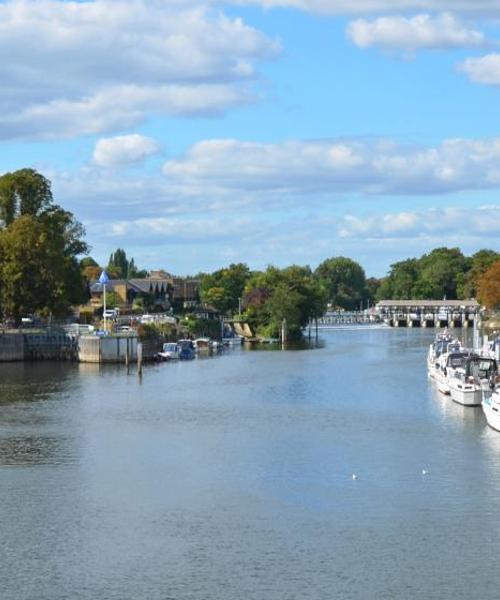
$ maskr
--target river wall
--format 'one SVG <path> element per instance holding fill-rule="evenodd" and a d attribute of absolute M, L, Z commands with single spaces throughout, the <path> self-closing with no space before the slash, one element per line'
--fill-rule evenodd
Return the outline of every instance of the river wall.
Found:
<path fill-rule="evenodd" d="M 0 336 L 0 362 L 23 361 L 25 357 L 24 342 L 24 336 L 19 334 L 1 333 Z"/>
<path fill-rule="evenodd" d="M 136 362 L 138 354 L 138 338 L 134 336 L 111 336 L 107 337 L 89 336 L 72 336 L 61 330 L 54 332 L 48 331 L 24 332 L 20 331 L 12 332 L 0 332 L 0 362 L 58 360 L 71 360 L 89 363 L 119 363 Z M 156 352 L 161 349 L 161 342 L 154 340 L 143 342 L 142 360 L 152 360 Z"/>

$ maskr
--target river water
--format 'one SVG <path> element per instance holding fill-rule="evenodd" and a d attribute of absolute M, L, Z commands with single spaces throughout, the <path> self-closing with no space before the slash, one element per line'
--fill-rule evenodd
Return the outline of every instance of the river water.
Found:
<path fill-rule="evenodd" d="M 1 365 L 0 372 L 0 599 L 4 600 L 117 599 L 177 600 L 470 599 L 499 599 L 500 575 L 496 565 L 500 550 L 500 435 L 487 427 L 480 409 L 464 409 L 438 394 L 427 379 L 425 357 L 433 331 L 415 330 L 356 329 L 324 333 L 324 348 L 300 351 L 231 351 L 220 357 L 184 363 L 147 366 L 141 379 L 121 368 L 50 363 Z"/>

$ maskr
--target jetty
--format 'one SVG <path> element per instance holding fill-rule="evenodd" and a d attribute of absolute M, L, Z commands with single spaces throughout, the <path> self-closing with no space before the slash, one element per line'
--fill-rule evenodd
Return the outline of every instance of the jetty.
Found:
<path fill-rule="evenodd" d="M 377 313 L 384 322 L 393 327 L 472 327 L 479 314 L 480 307 L 476 299 L 468 300 L 382 300 L 375 307 Z"/>

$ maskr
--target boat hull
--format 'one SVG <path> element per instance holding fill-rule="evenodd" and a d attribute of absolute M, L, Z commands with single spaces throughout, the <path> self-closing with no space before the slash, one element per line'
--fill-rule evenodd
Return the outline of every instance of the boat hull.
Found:
<path fill-rule="evenodd" d="M 470 384 L 452 384 L 450 388 L 451 397 L 453 401 L 464 406 L 480 406 L 482 402 L 482 390 L 480 387 Z"/>
<path fill-rule="evenodd" d="M 500 432 L 500 405 L 490 399 L 483 399 L 482 404 L 482 408 L 487 422 L 490 427 Z"/>

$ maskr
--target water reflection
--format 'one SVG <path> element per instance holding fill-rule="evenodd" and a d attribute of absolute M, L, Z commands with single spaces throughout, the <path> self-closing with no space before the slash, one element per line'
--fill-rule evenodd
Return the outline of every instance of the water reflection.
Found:
<path fill-rule="evenodd" d="M 491 557 L 500 552 L 500 528 L 495 517 L 500 509 L 500 435 L 486 427 L 480 411 L 462 407 L 438 394 L 426 377 L 425 353 L 434 331 L 378 330 L 324 332 L 324 348 L 303 352 L 231 350 L 217 359 L 146 366 L 141 382 L 132 368 L 128 376 L 124 366 L 49 364 L 0 366 L 0 517 L 2 524 L 0 591 L 7 600 L 82 598 L 177 600 L 384 598 L 497 599 L 500 577 L 491 567 Z"/>

